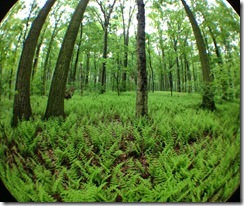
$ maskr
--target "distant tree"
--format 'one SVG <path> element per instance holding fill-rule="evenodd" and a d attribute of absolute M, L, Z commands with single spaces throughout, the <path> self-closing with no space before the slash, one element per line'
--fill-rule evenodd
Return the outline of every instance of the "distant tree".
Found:
<path fill-rule="evenodd" d="M 59 12 L 59 14 L 58 11 L 60 9 L 61 5 L 59 5 L 61 4 L 57 5 L 53 13 L 54 19 L 54 26 L 51 34 L 50 39 L 48 42 L 46 54 L 43 67 L 42 84 L 42 86 L 41 91 L 42 95 L 46 95 L 46 83 L 47 79 L 48 67 L 49 60 L 51 56 L 51 52 L 55 39 L 56 36 L 59 30 L 60 30 L 58 26 L 61 20 L 61 19 L 63 12 L 64 11 Z M 58 15 L 57 14 L 58 12 Z"/>
<path fill-rule="evenodd" d="M 113 11 L 114 6 L 116 2 L 116 0 L 113 0 L 111 4 L 109 4 L 107 8 L 103 2 L 99 0 L 96 0 L 96 1 L 100 7 L 101 10 L 103 15 L 103 20 L 100 18 L 99 17 L 104 33 L 104 37 L 103 54 L 103 60 L 101 73 L 100 80 L 101 85 L 101 89 L 100 93 L 104 93 L 106 90 L 106 62 L 108 50 L 108 29 L 110 22 L 111 15 Z"/>
<path fill-rule="evenodd" d="M 155 86 L 154 75 L 154 70 L 152 65 L 152 61 L 151 48 L 151 42 L 150 35 L 147 35 L 147 49 L 148 57 L 149 67 L 151 71 L 151 74 L 149 79 L 151 80 L 150 82 L 149 80 L 148 87 L 148 91 L 150 88 L 150 83 L 151 81 L 152 87 L 152 92 L 156 91 L 155 90 Z"/>
<path fill-rule="evenodd" d="M 137 18 L 138 23 L 137 24 L 137 84 L 136 105 L 136 116 L 138 117 L 143 116 L 147 116 L 148 114 L 148 100 L 147 79 L 146 60 L 145 29 L 145 5 L 143 0 L 137 0 L 137 5 L 138 9 Z"/>
<path fill-rule="evenodd" d="M 135 7 L 136 6 L 131 6 L 131 2 L 128 4 L 130 5 L 128 15 L 127 13 L 128 19 L 126 23 L 125 5 L 125 0 L 122 0 L 120 4 L 120 10 L 122 17 L 123 30 L 124 46 L 124 60 L 123 65 L 124 67 L 122 75 L 122 84 L 121 91 L 126 91 L 127 72 L 128 62 L 128 54 L 129 38 L 129 34 L 131 23 L 132 17 L 134 13 Z"/>
<path fill-rule="evenodd" d="M 204 42 L 204 40 L 197 22 L 192 12 L 189 7 L 186 3 L 185 0 L 181 0 L 182 3 L 189 19 L 194 33 L 200 58 L 202 70 L 203 78 L 203 86 L 202 103 L 202 107 L 208 109 L 212 111 L 215 109 L 214 94 L 214 92 L 212 86 L 212 79 L 210 71 L 210 66 L 209 61 Z"/>
<path fill-rule="evenodd" d="M 32 114 L 30 102 L 30 80 L 32 68 L 33 60 L 38 39 L 42 28 L 48 14 L 56 0 L 48 0 L 41 10 L 36 18 L 33 23 L 26 39 L 24 43 L 22 52 L 19 63 L 18 69 L 15 89 L 16 93 L 14 97 L 13 114 L 12 123 L 11 123 L 13 127 L 17 126 L 18 121 L 23 119 L 28 120 Z"/>
<path fill-rule="evenodd" d="M 80 31 L 79 40 L 77 44 L 77 50 L 75 58 L 74 69 L 73 67 L 73 72 L 71 72 L 71 81 L 74 87 L 76 79 L 76 77 L 77 70 L 79 59 L 80 53 L 80 49 L 82 42 L 83 28 L 83 24 L 81 23 L 80 27 Z"/>
<path fill-rule="evenodd" d="M 82 19 L 89 0 L 80 0 L 75 10 L 65 35 L 61 48 L 56 65 L 51 84 L 46 111 L 43 119 L 47 119 L 52 116 L 64 116 L 64 96 L 67 79 L 68 77 L 69 67 L 75 43 L 79 30 Z"/>

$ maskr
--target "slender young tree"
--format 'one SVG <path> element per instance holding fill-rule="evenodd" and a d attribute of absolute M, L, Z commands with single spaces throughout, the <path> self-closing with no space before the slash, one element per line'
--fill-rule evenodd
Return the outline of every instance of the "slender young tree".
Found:
<path fill-rule="evenodd" d="M 145 29 L 145 5 L 143 0 L 137 0 L 137 5 L 138 9 L 137 18 L 138 23 L 137 26 L 137 84 L 136 105 L 136 116 L 138 117 L 143 116 L 147 116 L 148 114 L 148 98 L 147 81 L 146 60 Z"/>
<path fill-rule="evenodd" d="M 63 12 L 61 11 L 57 17 L 54 15 L 53 15 L 55 19 L 54 27 L 49 41 L 45 58 L 43 68 L 42 82 L 42 86 L 41 91 L 42 91 L 42 95 L 46 95 L 46 85 L 48 69 L 50 59 L 51 55 L 50 56 L 51 52 L 55 39 L 56 36 L 59 31 L 58 25 L 59 25 L 62 15 Z M 58 9 L 61 7 L 58 5 L 53 13 L 58 12 Z"/>
<path fill-rule="evenodd" d="M 100 22 L 104 32 L 104 37 L 103 52 L 103 56 L 104 62 L 103 60 L 102 67 L 101 76 L 99 79 L 101 83 L 101 89 L 100 93 L 105 93 L 106 89 L 106 62 L 108 50 L 108 29 L 110 22 L 111 15 L 113 11 L 114 6 L 116 2 L 116 0 L 113 0 L 112 4 L 108 4 L 110 5 L 106 8 L 104 4 L 101 0 L 96 0 L 97 4 L 98 3 L 103 14 L 104 19 L 103 21 L 100 17 Z"/>
<path fill-rule="evenodd" d="M 15 89 L 16 93 L 14 97 L 13 114 L 12 123 L 11 123 L 13 127 L 17 126 L 18 119 L 23 119 L 28 120 L 32 114 L 30 102 L 30 80 L 31 74 L 34 55 L 40 33 L 47 16 L 56 0 L 48 0 L 44 6 L 40 11 L 37 17 L 34 21 L 29 32 L 27 37 L 24 43 L 22 52 L 19 63 L 18 69 Z"/>
<path fill-rule="evenodd" d="M 203 78 L 203 88 L 202 103 L 202 107 L 208 109 L 212 111 L 215 110 L 214 93 L 212 87 L 212 78 L 210 72 L 210 66 L 209 61 L 204 42 L 204 40 L 197 22 L 192 12 L 189 7 L 186 3 L 185 0 L 181 0 L 182 3 L 189 19 L 192 26 L 192 27 L 195 37 L 200 58 L 202 70 Z"/>
<path fill-rule="evenodd" d="M 71 79 L 73 86 L 75 86 L 76 76 L 77 69 L 79 60 L 80 53 L 80 49 L 82 41 L 83 31 L 83 25 L 81 22 L 80 28 L 80 32 L 79 41 L 77 45 L 78 46 L 76 54 L 74 66 L 72 76 L 72 81 Z"/>
<path fill-rule="evenodd" d="M 135 6 L 132 7 L 130 3 L 128 4 L 130 5 L 128 15 L 128 21 L 126 22 L 125 16 L 126 18 L 125 11 L 125 0 L 123 0 L 120 4 L 120 10 L 122 17 L 123 30 L 124 48 L 124 59 L 123 63 L 124 69 L 122 75 L 122 84 L 121 91 L 126 91 L 127 72 L 128 62 L 128 54 L 129 38 L 129 34 L 131 23 L 132 17 L 134 13 L 135 9 Z"/>
<path fill-rule="evenodd" d="M 47 106 L 45 114 L 44 119 L 47 119 L 52 116 L 64 116 L 64 98 L 65 88 L 67 80 L 69 69 L 69 67 L 76 39 L 85 10 L 89 1 L 90 0 L 80 0 L 76 8 L 69 25 L 64 38 L 58 58 L 53 76 L 53 77 L 49 94 Z"/>

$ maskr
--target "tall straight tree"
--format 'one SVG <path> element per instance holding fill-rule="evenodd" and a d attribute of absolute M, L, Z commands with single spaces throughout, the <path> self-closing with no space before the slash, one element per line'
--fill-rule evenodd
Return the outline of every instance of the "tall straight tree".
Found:
<path fill-rule="evenodd" d="M 126 4 L 125 0 L 123 0 L 120 4 L 120 10 L 122 17 L 123 30 L 124 48 L 124 59 L 123 63 L 124 69 L 122 75 L 122 86 L 121 91 L 126 91 L 127 72 L 128 62 L 128 54 L 129 38 L 129 34 L 132 17 L 134 13 L 135 7 L 134 5 L 132 8 L 131 3 L 132 2 L 129 2 L 130 8 L 129 6 L 128 20 L 126 24 L 125 19 L 125 2 Z"/>
<path fill-rule="evenodd" d="M 44 6 L 40 11 L 37 17 L 34 21 L 31 27 L 27 37 L 24 43 L 22 52 L 19 63 L 17 74 L 16 84 L 15 89 L 16 93 L 14 97 L 13 114 L 12 123 L 11 123 L 13 127 L 17 126 L 18 119 L 23 119 L 28 120 L 32 114 L 30 102 L 30 82 L 33 60 L 35 51 L 40 33 L 47 16 L 56 0 L 48 0 Z"/>
<path fill-rule="evenodd" d="M 145 34 L 145 5 L 143 0 L 137 0 L 138 11 L 137 16 L 137 22 L 138 20 L 137 29 L 137 84 L 136 105 L 136 116 L 138 117 L 143 116 L 147 116 L 148 114 L 148 98 L 147 81 L 146 60 L 146 55 Z"/>
<path fill-rule="evenodd" d="M 182 3 L 189 19 L 192 26 L 192 27 L 196 41 L 199 54 L 201 63 L 203 78 L 203 88 L 202 103 L 202 107 L 208 109 L 212 111 L 215 109 L 214 94 L 212 87 L 212 79 L 210 71 L 210 66 L 209 61 L 204 42 L 204 40 L 197 22 L 192 12 L 189 7 L 186 3 L 185 0 L 181 0 Z"/>
<path fill-rule="evenodd" d="M 50 90 L 48 100 L 47 106 L 45 114 L 44 119 L 47 119 L 51 116 L 64 116 L 64 98 L 65 88 L 67 80 L 69 69 L 70 62 L 71 60 L 75 42 L 77 37 L 81 22 L 89 0 L 80 0 L 75 10 L 67 30 L 62 44 L 54 72 Z"/>
<path fill-rule="evenodd" d="M 103 54 L 103 60 L 102 67 L 101 76 L 99 79 L 101 83 L 101 89 L 100 93 L 105 93 L 106 89 L 106 64 L 108 49 L 108 29 L 110 22 L 111 15 L 113 11 L 114 6 L 116 2 L 116 0 L 113 0 L 111 4 L 106 8 L 104 4 L 101 0 L 96 0 L 97 4 L 98 3 L 103 14 L 104 20 L 101 20 L 101 18 L 100 18 L 100 22 L 102 26 L 104 33 L 104 37 Z"/>

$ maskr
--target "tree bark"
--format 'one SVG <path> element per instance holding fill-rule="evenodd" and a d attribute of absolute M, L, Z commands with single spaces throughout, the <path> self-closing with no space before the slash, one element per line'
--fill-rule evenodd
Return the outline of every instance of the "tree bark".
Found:
<path fill-rule="evenodd" d="M 37 16 L 32 25 L 26 40 L 25 41 L 23 46 L 23 50 L 20 59 L 18 69 L 15 89 L 16 93 L 14 97 L 13 114 L 12 123 L 10 124 L 14 127 L 17 126 L 18 121 L 23 119 L 28 120 L 32 114 L 30 102 L 30 80 L 33 60 L 38 39 L 42 28 L 48 14 L 56 0 L 48 0 Z"/>
<path fill-rule="evenodd" d="M 73 85 L 75 85 L 76 77 L 77 66 L 79 61 L 80 48 L 81 46 L 82 40 L 83 30 L 83 26 L 81 23 L 80 28 L 80 38 L 78 43 L 78 47 L 77 51 L 76 56 L 74 67 L 73 73 L 72 75 L 72 79 Z"/>
<path fill-rule="evenodd" d="M 69 68 L 76 39 L 83 16 L 89 0 L 80 0 L 76 8 L 69 25 L 64 38 L 58 58 L 55 69 L 53 77 L 51 84 L 46 111 L 43 119 L 47 119 L 52 116 L 64 116 L 64 96 L 66 84 L 68 76 Z"/>
<path fill-rule="evenodd" d="M 137 16 L 137 22 L 138 20 L 137 29 L 137 85 L 136 106 L 136 117 L 147 116 L 148 114 L 148 101 L 147 80 L 146 61 L 145 40 L 145 5 L 143 1 L 144 0 L 137 0 L 138 11 Z"/>
<path fill-rule="evenodd" d="M 202 70 L 203 78 L 203 87 L 202 104 L 201 106 L 212 111 L 216 109 L 214 99 L 214 92 L 212 86 L 212 79 L 210 71 L 210 66 L 209 61 L 204 42 L 204 40 L 197 22 L 192 12 L 189 7 L 186 3 L 185 0 L 181 0 L 182 3 L 189 19 L 194 33 L 200 58 Z"/>
<path fill-rule="evenodd" d="M 116 0 L 113 1 L 112 5 L 109 5 L 109 8 L 107 9 L 104 7 L 101 1 L 96 0 L 96 1 L 99 5 L 104 17 L 104 21 L 102 25 L 102 26 L 104 33 L 104 37 L 103 54 L 103 60 L 101 72 L 101 78 L 99 78 L 101 84 L 101 88 L 100 93 L 102 94 L 106 92 L 106 62 L 107 58 L 108 42 L 108 27 L 110 22 L 110 18 L 115 4 L 116 2 Z M 106 12 L 108 9 L 108 13 Z"/>
<path fill-rule="evenodd" d="M 128 55 L 129 37 L 129 33 L 131 22 L 132 16 L 134 12 L 134 6 L 133 9 L 130 5 L 129 13 L 129 17 L 127 27 L 126 25 L 124 15 L 124 7 L 125 1 L 122 2 L 124 3 L 120 5 L 122 16 L 123 29 L 124 45 L 124 70 L 122 74 L 122 84 L 121 91 L 125 92 L 126 90 L 127 73 L 128 61 Z"/>
<path fill-rule="evenodd" d="M 174 38 L 173 40 L 174 44 L 174 50 L 176 55 L 175 59 L 176 61 L 176 65 L 177 79 L 177 92 L 181 92 L 181 87 L 180 72 L 180 68 L 178 56 L 177 50 L 177 46 L 178 40 Z"/>
<path fill-rule="evenodd" d="M 87 89 L 89 81 L 89 77 L 90 63 L 90 51 L 87 51 L 86 58 L 86 65 L 85 80 L 85 86 Z"/>
<path fill-rule="evenodd" d="M 152 92 L 154 92 L 155 88 L 154 77 L 154 73 L 152 65 L 151 55 L 150 44 L 150 38 L 148 35 L 148 47 L 147 51 L 148 49 L 148 54 L 149 66 L 151 71 L 151 75 L 152 87 Z M 149 82 L 149 86 L 150 88 L 150 84 Z"/>

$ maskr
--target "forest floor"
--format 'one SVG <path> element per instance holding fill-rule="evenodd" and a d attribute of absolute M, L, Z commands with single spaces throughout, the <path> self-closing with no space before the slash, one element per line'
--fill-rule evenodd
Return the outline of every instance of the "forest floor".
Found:
<path fill-rule="evenodd" d="M 20 123 L 17 128 L 11 129 L 10 124 L 12 102 L 8 100 L 1 101 L 0 158 L 0 177 L 16 199 L 21 202 L 55 202 L 59 201 L 68 202 L 217 202 L 226 201 L 240 183 L 240 101 L 224 102 L 216 101 L 217 110 L 213 112 L 200 109 L 201 96 L 196 94 L 174 93 L 172 98 L 168 92 L 161 92 L 149 93 L 149 118 L 135 119 L 135 92 L 126 92 L 118 96 L 114 93 L 107 93 L 102 95 L 92 94 L 81 96 L 77 94 L 69 100 L 65 100 L 65 111 L 67 115 L 64 121 L 60 118 L 52 118 L 47 121 L 41 121 L 46 107 L 47 97 L 31 96 L 32 107 L 34 116 L 32 120 Z"/>

